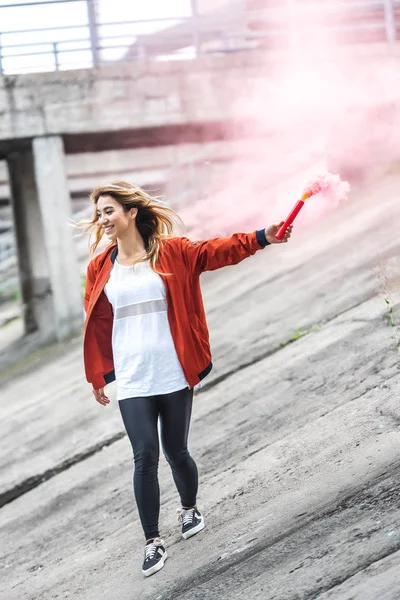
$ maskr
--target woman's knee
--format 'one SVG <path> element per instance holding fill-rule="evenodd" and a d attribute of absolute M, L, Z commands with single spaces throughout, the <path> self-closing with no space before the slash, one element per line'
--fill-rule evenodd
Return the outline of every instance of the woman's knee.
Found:
<path fill-rule="evenodd" d="M 135 451 L 134 452 L 134 458 L 135 470 L 145 472 L 154 468 L 158 466 L 159 456 L 159 449 L 157 445 L 148 444 L 150 445 L 145 445 Z"/>
<path fill-rule="evenodd" d="M 187 448 L 177 450 L 165 449 L 164 447 L 164 455 L 167 461 L 171 467 L 178 467 L 192 460 Z"/>

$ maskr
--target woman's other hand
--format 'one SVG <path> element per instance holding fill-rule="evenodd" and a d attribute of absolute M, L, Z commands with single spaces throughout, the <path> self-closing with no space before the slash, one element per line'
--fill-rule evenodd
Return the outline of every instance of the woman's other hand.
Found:
<path fill-rule="evenodd" d="M 105 406 L 110 402 L 109 398 L 105 395 L 104 388 L 101 388 L 97 390 L 93 389 L 93 394 L 97 402 L 102 405 Z"/>
<path fill-rule="evenodd" d="M 280 227 L 283 225 L 284 221 L 278 224 L 274 224 L 266 228 L 264 233 L 267 241 L 271 244 L 278 244 L 285 243 L 290 239 L 293 228 L 293 224 L 289 226 L 282 240 L 275 237 Z"/>

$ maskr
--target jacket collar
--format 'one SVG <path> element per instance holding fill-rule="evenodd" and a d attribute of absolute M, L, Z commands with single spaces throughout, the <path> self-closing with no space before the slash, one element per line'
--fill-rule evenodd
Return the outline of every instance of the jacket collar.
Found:
<path fill-rule="evenodd" d="M 115 245 L 112 250 L 110 255 L 110 259 L 112 263 L 113 264 L 114 264 L 118 253 L 118 247 L 119 246 Z M 147 250 L 148 250 L 147 246 L 146 249 Z"/>

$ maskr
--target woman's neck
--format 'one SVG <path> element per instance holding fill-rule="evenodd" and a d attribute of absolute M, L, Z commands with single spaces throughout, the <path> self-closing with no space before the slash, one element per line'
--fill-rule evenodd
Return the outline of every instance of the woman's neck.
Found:
<path fill-rule="evenodd" d="M 117 238 L 118 254 L 119 260 L 125 260 L 132 261 L 139 258 L 143 256 L 146 252 L 144 241 L 137 228 L 136 228 L 128 232 L 123 238 Z"/>

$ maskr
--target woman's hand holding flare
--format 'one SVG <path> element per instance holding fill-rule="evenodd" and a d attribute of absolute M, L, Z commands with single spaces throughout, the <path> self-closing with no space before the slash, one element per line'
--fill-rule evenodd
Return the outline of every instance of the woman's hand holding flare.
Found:
<path fill-rule="evenodd" d="M 335 174 L 325 173 L 325 174 L 308 183 L 304 189 L 301 199 L 295 204 L 286 221 L 282 222 L 282 225 L 276 235 L 279 240 L 284 240 L 285 233 L 287 229 L 293 222 L 304 205 L 305 201 L 312 196 L 321 195 L 330 200 L 331 204 L 335 206 L 338 206 L 341 200 L 345 199 L 350 189 L 350 187 L 348 183 L 340 179 L 339 175 Z"/>
<path fill-rule="evenodd" d="M 288 242 L 291 235 L 293 229 L 293 225 L 290 225 L 287 229 L 282 239 L 278 239 L 276 236 L 280 228 L 284 223 L 282 220 L 279 224 L 275 224 L 270 226 L 266 228 L 264 234 L 267 241 L 271 244 L 279 244 Z"/>
<path fill-rule="evenodd" d="M 97 402 L 102 405 L 105 406 L 110 403 L 110 402 L 109 398 L 105 395 L 104 388 L 101 388 L 97 390 L 93 389 L 93 394 Z"/>

